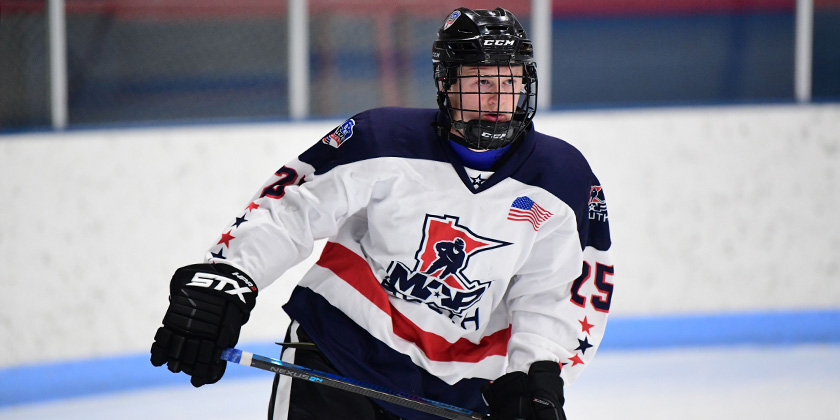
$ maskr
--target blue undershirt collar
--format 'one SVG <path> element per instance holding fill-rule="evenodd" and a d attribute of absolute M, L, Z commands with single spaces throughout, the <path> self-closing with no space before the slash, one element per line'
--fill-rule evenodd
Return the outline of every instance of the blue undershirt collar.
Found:
<path fill-rule="evenodd" d="M 489 171 L 497 161 L 502 158 L 511 146 L 510 144 L 502 148 L 489 150 L 484 152 L 475 151 L 468 148 L 449 139 L 449 143 L 454 151 L 462 161 L 466 167 L 483 171 Z"/>

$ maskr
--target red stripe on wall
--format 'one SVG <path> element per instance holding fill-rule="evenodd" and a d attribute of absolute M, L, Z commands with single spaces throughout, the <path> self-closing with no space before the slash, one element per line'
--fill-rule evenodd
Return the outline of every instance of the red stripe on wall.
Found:
<path fill-rule="evenodd" d="M 795 7 L 795 0 L 661 0 L 553 0 L 553 16 L 567 16 L 586 15 L 593 16 L 616 15 L 659 15 L 682 14 L 700 14 L 793 11 Z M 839 2 L 840 0 L 827 0 Z"/>
<path fill-rule="evenodd" d="M 224 0 L 152 0 L 141 2 L 130 0 L 66 0 L 67 14 L 82 14 L 95 13 L 119 16 L 125 18 L 177 18 L 205 16 L 219 18 L 285 16 L 288 8 L 286 0 L 246 0 L 235 2 Z M 794 11 L 796 0 L 570 0 L 553 0 L 552 9 L 554 17 L 691 14 L 765 12 Z M 384 15 L 393 17 L 408 14 L 425 17 L 442 19 L 457 6 L 448 0 L 437 0 L 386 2 L 379 0 L 309 0 L 309 11 L 313 14 L 360 15 Z M 46 2 L 27 0 L 0 0 L 0 6 L 4 13 L 43 13 Z M 530 0 L 510 0 L 501 4 L 523 20 L 530 19 Z M 815 10 L 840 8 L 840 0 L 814 0 Z M 466 0 L 456 5 L 474 8 L 497 7 L 482 0 Z"/>
<path fill-rule="evenodd" d="M 462 338 L 454 343 L 449 342 L 441 336 L 421 329 L 392 305 L 387 294 L 371 271 L 366 261 L 361 257 L 340 244 L 328 242 L 317 264 L 332 271 L 380 309 L 391 317 L 395 335 L 414 344 L 431 360 L 436 361 L 478 362 L 490 356 L 506 354 L 511 331 L 509 327 L 485 337 L 477 344 Z"/>

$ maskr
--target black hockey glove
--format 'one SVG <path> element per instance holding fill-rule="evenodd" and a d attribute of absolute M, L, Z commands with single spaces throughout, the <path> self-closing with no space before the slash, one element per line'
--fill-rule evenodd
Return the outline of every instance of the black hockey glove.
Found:
<path fill-rule="evenodd" d="M 485 384 L 482 388 L 482 394 L 488 406 L 491 420 L 567 420 L 564 411 L 563 380 L 560 375 L 561 370 L 558 362 L 544 361 L 539 361 L 532 364 L 528 374 L 521 372 L 511 372 L 502 376 L 496 380 Z"/>
<path fill-rule="evenodd" d="M 196 387 L 217 382 L 225 372 L 226 362 L 219 359 L 223 350 L 235 346 L 238 340 L 241 327 L 248 319 L 255 304 L 257 289 L 254 283 L 248 276 L 231 266 L 223 264 L 196 264 L 180 268 L 174 273 L 170 285 L 170 304 L 163 318 L 163 326 L 158 329 L 151 350 L 151 363 L 155 366 L 167 365 L 169 370 L 175 373 L 183 372 L 191 376 L 191 384 Z"/>

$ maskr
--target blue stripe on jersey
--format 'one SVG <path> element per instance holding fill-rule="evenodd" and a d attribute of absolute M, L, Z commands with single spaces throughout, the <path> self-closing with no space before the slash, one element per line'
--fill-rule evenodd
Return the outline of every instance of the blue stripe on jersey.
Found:
<path fill-rule="evenodd" d="M 480 386 L 488 381 L 481 379 L 465 379 L 451 386 L 413 363 L 409 357 L 394 350 L 372 336 L 324 298 L 310 289 L 298 286 L 293 291 L 288 303 L 283 307 L 292 319 L 297 320 L 319 348 L 343 376 L 401 391 L 480 412 L 485 412 L 486 407 L 480 394 Z M 438 417 L 418 412 L 414 410 L 375 400 L 379 404 L 390 412 L 406 419 L 438 420 Z"/>

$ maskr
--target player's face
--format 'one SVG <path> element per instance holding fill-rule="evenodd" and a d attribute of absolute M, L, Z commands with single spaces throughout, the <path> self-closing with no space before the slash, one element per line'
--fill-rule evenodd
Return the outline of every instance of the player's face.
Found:
<path fill-rule="evenodd" d="M 523 86 L 523 65 L 499 66 L 461 66 L 459 78 L 452 86 L 449 92 L 449 96 L 454 112 L 453 119 L 464 121 L 478 120 L 490 122 L 506 122 L 511 120 Z"/>

